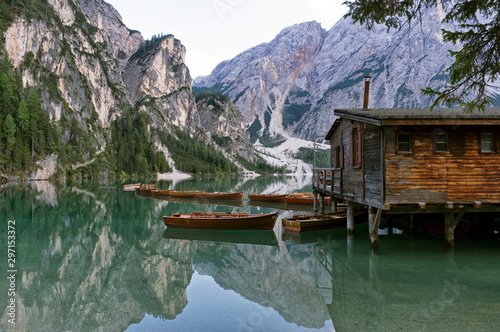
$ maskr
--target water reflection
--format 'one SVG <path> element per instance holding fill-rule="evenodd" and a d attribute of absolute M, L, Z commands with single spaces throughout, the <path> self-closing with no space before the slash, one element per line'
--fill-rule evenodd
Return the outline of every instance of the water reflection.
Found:
<path fill-rule="evenodd" d="M 500 243 L 496 240 L 479 241 L 472 239 L 457 242 L 453 253 L 447 253 L 437 238 L 389 232 L 384 236 L 378 255 L 370 251 L 367 227 L 358 227 L 354 237 L 347 237 L 345 229 L 298 233 L 282 232 L 279 226 L 272 231 L 214 233 L 205 231 L 165 229 L 162 219 L 163 215 L 194 210 L 217 210 L 224 211 L 258 209 L 263 211 L 272 207 L 250 206 L 246 200 L 243 206 L 226 206 L 215 203 L 183 202 L 153 199 L 122 191 L 120 183 L 56 183 L 46 186 L 14 186 L 0 190 L 2 220 L 16 220 L 16 262 L 18 271 L 17 326 L 7 325 L 5 310 L 0 325 L 1 331 L 123 331 L 132 326 L 145 330 L 145 324 L 172 330 L 188 330 L 195 319 L 202 324 L 204 319 L 229 330 L 277 331 L 310 330 L 363 331 L 421 330 L 492 331 L 500 329 L 497 313 L 500 308 Z M 178 184 L 179 190 L 199 189 L 201 185 L 208 191 L 235 191 L 221 181 L 198 180 Z M 266 182 L 243 183 L 236 179 L 230 183 L 256 191 Z M 7 288 L 6 278 L 1 278 L 0 289 L 4 292 Z M 8 298 L 1 296 L 0 306 L 6 309 Z M 6 239 L 6 229 L 0 229 L 0 236 Z M 281 211 L 281 216 L 288 216 L 292 211 Z M 171 183 L 159 183 L 160 188 Z"/>

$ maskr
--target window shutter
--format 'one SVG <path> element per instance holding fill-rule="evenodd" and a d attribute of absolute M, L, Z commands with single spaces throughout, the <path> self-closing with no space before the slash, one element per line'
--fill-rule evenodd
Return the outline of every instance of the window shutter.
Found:
<path fill-rule="evenodd" d="M 339 168 L 343 168 L 344 164 L 344 145 L 340 145 L 339 160 Z"/>
<path fill-rule="evenodd" d="M 353 129 L 349 130 L 349 134 L 350 152 L 350 165 L 353 166 L 354 166 L 354 155 L 353 150 L 354 152 L 353 139 Z"/>
<path fill-rule="evenodd" d="M 337 146 L 335 146 L 334 151 L 334 159 L 333 166 L 334 168 L 338 168 L 339 160 L 338 161 L 339 155 L 339 147 Z"/>
<path fill-rule="evenodd" d="M 357 165 L 355 166 L 361 166 L 362 164 L 362 126 L 358 126 L 357 135 Z"/>

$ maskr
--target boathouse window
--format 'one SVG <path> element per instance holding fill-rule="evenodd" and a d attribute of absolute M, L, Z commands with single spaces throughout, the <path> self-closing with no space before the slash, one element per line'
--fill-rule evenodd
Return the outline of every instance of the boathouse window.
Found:
<path fill-rule="evenodd" d="M 350 137 L 350 165 L 354 167 L 360 167 L 362 164 L 362 126 L 358 126 L 352 129 L 351 129 L 349 133 Z"/>
<path fill-rule="evenodd" d="M 435 136 L 435 151 L 438 152 L 448 152 L 448 134 L 446 133 L 436 133 Z"/>
<path fill-rule="evenodd" d="M 494 137 L 493 133 L 481 133 L 481 152 L 494 152 Z"/>
<path fill-rule="evenodd" d="M 411 147 L 411 135 L 408 133 L 399 133 L 397 136 L 397 152 L 400 153 L 410 153 L 412 152 Z"/>

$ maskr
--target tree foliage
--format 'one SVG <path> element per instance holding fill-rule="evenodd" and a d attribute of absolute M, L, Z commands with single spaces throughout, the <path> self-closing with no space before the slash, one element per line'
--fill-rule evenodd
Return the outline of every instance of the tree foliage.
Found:
<path fill-rule="evenodd" d="M 354 21 L 363 24 L 370 30 L 374 24 L 384 24 L 389 28 L 401 29 L 406 24 L 410 25 L 414 21 L 420 21 L 424 10 L 441 5 L 446 14 L 442 23 L 454 23 L 458 25 L 458 29 L 454 31 L 443 30 L 444 40 L 461 46 L 460 51 L 449 51 L 456 61 L 447 69 L 450 75 L 450 85 L 445 87 L 441 92 L 428 87 L 423 89 L 424 94 L 436 97 L 431 108 L 440 105 L 457 105 L 461 107 L 468 113 L 483 109 L 492 102 L 486 93 L 499 89 L 495 84 L 500 74 L 500 10 L 500 1 L 496 0 L 356 0 L 349 0 L 343 3 L 349 7 L 349 11 L 345 16 L 352 17 Z"/>
<path fill-rule="evenodd" d="M 174 130 L 174 133 L 159 132 L 160 141 L 167 146 L 175 162 L 175 166 L 182 171 L 194 174 L 230 174 L 238 172 L 237 166 L 231 161 L 220 151 L 196 137 L 192 137 L 188 134 L 180 130 Z"/>
<path fill-rule="evenodd" d="M 149 137 L 148 126 L 149 120 L 147 114 L 143 112 L 134 112 L 130 109 L 126 109 L 121 118 L 112 123 L 112 151 L 114 162 L 114 171 L 117 173 L 124 173 L 130 175 L 146 175 L 159 172 L 162 173 L 172 171 L 163 153 L 157 150 Z"/>
<path fill-rule="evenodd" d="M 55 124 L 51 121 L 49 113 L 42 109 L 37 91 L 33 88 L 28 90 L 24 89 L 19 75 L 15 74 L 8 59 L 4 57 L 0 64 L 0 171 L 7 170 L 13 172 L 33 168 L 33 161 L 53 152 L 56 152 L 60 144 L 59 133 Z"/>

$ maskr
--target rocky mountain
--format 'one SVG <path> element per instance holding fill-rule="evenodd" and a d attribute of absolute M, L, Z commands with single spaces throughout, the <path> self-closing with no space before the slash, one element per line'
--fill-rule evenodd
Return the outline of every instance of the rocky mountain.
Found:
<path fill-rule="evenodd" d="M 0 110 L 1 129 L 6 128 L 0 137 L 0 148 L 8 157 L 0 160 L 0 170 L 17 169 L 29 170 L 35 167 L 35 161 L 50 154 L 59 166 L 54 169 L 76 172 L 98 159 L 108 164 L 125 165 L 119 159 L 141 158 L 127 169 L 113 169 L 108 171 L 133 173 L 145 171 L 153 172 L 160 168 L 159 157 L 150 151 L 144 152 L 144 145 L 131 149 L 128 156 L 114 143 L 129 139 L 128 146 L 138 141 L 165 153 L 171 162 L 162 132 L 168 132 L 174 140 L 179 129 L 190 136 L 199 135 L 212 149 L 226 151 L 212 137 L 231 137 L 226 128 L 244 128 L 243 120 L 234 107 L 223 110 L 229 112 L 226 116 L 227 127 L 204 128 L 201 121 L 206 114 L 197 104 L 191 89 L 192 79 L 185 63 L 186 48 L 172 35 L 159 35 L 145 41 L 140 32 L 128 28 L 123 24 L 120 14 L 109 4 L 101 0 L 33 0 L 28 8 L 21 2 L 2 7 L 0 14 L 1 39 L 0 60 L 4 61 L 0 71 L 5 80 L 0 83 L 0 90 L 14 91 L 11 86 L 22 80 L 22 91 L 8 101 L 9 105 Z M 21 101 L 32 89 L 37 92 L 41 108 L 47 112 L 55 128 L 49 133 L 24 122 L 17 112 Z M 246 135 L 240 136 L 241 157 L 252 160 L 253 151 Z M 34 132 L 33 137 L 28 137 L 27 132 Z M 134 125 L 126 124 L 134 119 Z M 133 126 L 141 126 L 134 131 Z M 124 136 L 117 136 L 122 131 Z"/>
<path fill-rule="evenodd" d="M 242 157 L 246 160 L 253 162 L 255 157 L 253 153 L 249 135 L 245 130 L 245 123 L 241 113 L 226 95 L 219 94 L 201 94 L 197 96 L 196 101 L 201 126 L 208 137 L 218 145 L 224 148 L 228 154 Z"/>
<path fill-rule="evenodd" d="M 218 90 L 228 95 L 243 113 L 247 127 L 254 140 L 259 136 L 262 143 L 269 142 L 269 135 L 276 140 L 288 135 L 309 139 L 327 132 L 334 120 L 333 108 L 362 108 L 363 88 L 363 77 L 369 73 L 372 77 L 369 107 L 427 107 L 432 101 L 419 90 L 428 86 L 439 89 L 449 81 L 445 69 L 453 62 L 447 50 L 455 50 L 457 46 L 444 43 L 441 28 L 453 30 L 453 26 L 442 26 L 444 11 L 439 8 L 425 11 L 422 17 L 422 23 L 408 26 L 399 31 L 388 31 L 385 26 L 377 25 L 370 31 L 348 19 L 341 19 L 328 31 L 324 31 L 317 22 L 308 22 L 286 28 L 270 42 L 258 45 L 240 54 L 231 60 L 220 63 L 209 76 L 196 78 L 193 87 Z"/>

